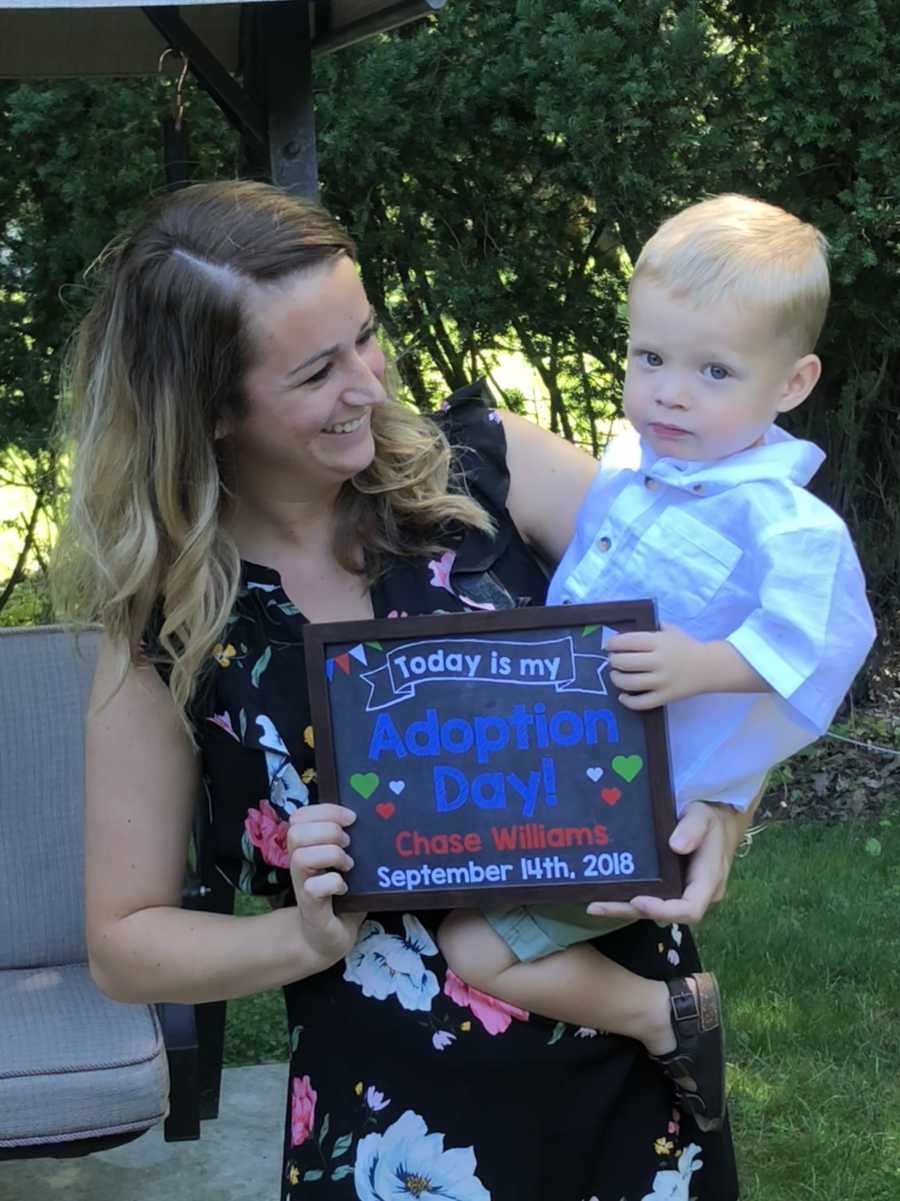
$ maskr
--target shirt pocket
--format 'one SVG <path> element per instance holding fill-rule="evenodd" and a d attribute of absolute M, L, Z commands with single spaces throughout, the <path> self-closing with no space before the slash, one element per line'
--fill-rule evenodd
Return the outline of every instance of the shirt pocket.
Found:
<path fill-rule="evenodd" d="M 710 605 L 737 565 L 742 555 L 742 549 L 718 531 L 678 507 L 669 506 L 644 532 L 636 545 L 630 566 L 632 575 L 642 579 L 648 594 L 657 600 L 660 620 L 683 625 L 696 618 Z"/>

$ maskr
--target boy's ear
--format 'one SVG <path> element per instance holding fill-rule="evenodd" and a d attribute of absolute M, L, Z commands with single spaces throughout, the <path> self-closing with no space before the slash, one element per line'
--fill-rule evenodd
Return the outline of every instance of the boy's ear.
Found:
<path fill-rule="evenodd" d="M 820 378 L 822 369 L 821 361 L 816 354 L 808 354 L 795 361 L 787 378 L 784 390 L 777 407 L 778 413 L 785 413 L 797 407 L 806 399 Z"/>

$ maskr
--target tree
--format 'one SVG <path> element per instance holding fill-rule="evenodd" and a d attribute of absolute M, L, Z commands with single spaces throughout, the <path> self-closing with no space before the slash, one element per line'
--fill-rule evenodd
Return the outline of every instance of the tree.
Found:
<path fill-rule="evenodd" d="M 317 107 L 323 198 L 360 241 L 364 281 L 397 352 L 401 377 L 413 402 L 429 410 L 452 388 L 492 369 L 503 351 L 521 352 L 541 378 L 550 426 L 598 451 L 620 394 L 627 280 L 640 245 L 665 216 L 706 194 L 736 189 L 771 200 L 820 225 L 832 243 L 834 300 L 822 347 L 827 372 L 813 399 L 791 417 L 791 428 L 823 444 L 830 460 L 814 484 L 850 521 L 880 610 L 888 611 L 900 578 L 900 437 L 897 426 L 900 322 L 900 148 L 895 133 L 900 115 L 900 0 L 670 0 L 628 5 L 609 0 L 484 0 L 447 6 L 436 22 L 422 22 L 316 63 Z M 0 92 L 0 151 L 10 168 L 0 183 L 0 425 L 6 442 L 44 452 L 56 402 L 60 353 L 89 292 L 79 275 L 118 226 L 162 183 L 157 127 L 165 101 L 156 82 L 5 85 Z M 194 93 L 190 104 L 198 179 L 234 173 L 235 140 L 206 100 Z"/>
<path fill-rule="evenodd" d="M 164 82 L 96 80 L 35 84 L 0 84 L 0 156 L 5 166 L 0 178 L 0 486 L 24 486 L 34 495 L 26 513 L 12 520 L 23 541 L 10 578 L 0 582 L 0 612 L 36 563 L 41 571 L 44 557 L 40 543 L 41 519 L 53 520 L 59 497 L 59 469 L 52 438 L 66 344 L 92 293 L 85 271 L 145 200 L 164 185 L 158 121 L 166 103 Z M 235 152 L 234 142 L 212 105 L 202 95 L 190 101 L 198 157 L 195 170 L 208 176 L 220 175 Z"/>

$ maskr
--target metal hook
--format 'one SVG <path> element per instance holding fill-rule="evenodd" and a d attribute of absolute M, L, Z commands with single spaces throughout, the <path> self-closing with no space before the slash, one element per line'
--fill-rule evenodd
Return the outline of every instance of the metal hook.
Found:
<path fill-rule="evenodd" d="M 158 59 L 158 73 L 163 74 L 163 65 L 167 56 L 171 54 L 182 60 L 182 66 L 176 84 L 172 107 L 172 114 L 175 130 L 180 133 L 184 115 L 183 89 L 189 68 L 189 59 L 179 50 L 171 46 L 164 49 Z"/>

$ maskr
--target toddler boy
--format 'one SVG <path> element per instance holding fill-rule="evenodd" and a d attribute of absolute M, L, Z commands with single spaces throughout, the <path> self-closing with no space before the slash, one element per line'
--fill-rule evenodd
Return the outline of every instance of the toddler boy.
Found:
<path fill-rule="evenodd" d="M 818 448 L 779 429 L 773 420 L 804 402 L 820 377 L 821 362 L 813 352 L 829 303 L 827 245 L 821 232 L 774 206 L 737 195 L 722 195 L 692 206 L 665 222 L 641 251 L 629 288 L 629 340 L 623 406 L 631 428 L 611 442 L 578 517 L 576 534 L 550 584 L 548 605 L 656 598 L 662 630 L 618 635 L 608 642 L 610 680 L 624 705 L 637 711 L 667 704 L 674 784 L 679 816 L 690 802 L 703 799 L 747 809 L 770 768 L 826 731 L 875 636 L 857 556 L 842 519 L 804 488 L 825 457 Z M 719 1127 L 724 1113 L 724 1054 L 717 984 L 709 972 L 667 982 L 642 979 L 586 944 L 619 924 L 568 906 L 493 912 L 456 911 L 442 923 L 438 938 L 451 969 L 476 988 L 548 1017 L 640 1039 L 674 1082 L 681 1103 L 705 1130 Z"/>

